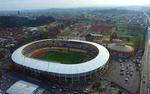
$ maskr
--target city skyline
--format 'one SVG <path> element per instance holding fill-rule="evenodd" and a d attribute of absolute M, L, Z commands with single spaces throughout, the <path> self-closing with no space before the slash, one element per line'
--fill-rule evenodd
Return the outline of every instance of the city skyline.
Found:
<path fill-rule="evenodd" d="M 150 6 L 150 2 L 147 1 L 149 0 L 123 0 L 125 1 L 119 0 L 89 0 L 91 1 L 83 0 L 54 0 L 56 1 L 52 0 L 10 0 L 12 1 L 8 0 L 0 0 L 1 1 L 0 6 L 0 10 L 22 10 L 35 9 L 39 9 L 56 8 L 71 8 L 88 7 L 95 7 L 93 6 L 97 7 L 112 6 Z"/>

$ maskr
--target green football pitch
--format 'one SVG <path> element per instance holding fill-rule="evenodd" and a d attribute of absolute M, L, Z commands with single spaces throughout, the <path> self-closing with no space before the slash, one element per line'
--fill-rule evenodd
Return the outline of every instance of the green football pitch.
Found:
<path fill-rule="evenodd" d="M 41 59 L 47 61 L 51 61 L 60 63 L 65 64 L 75 64 L 82 63 L 85 57 L 85 54 L 77 52 L 65 52 L 51 51 L 47 51 L 49 52 L 45 53 L 45 55 L 41 57 Z"/>

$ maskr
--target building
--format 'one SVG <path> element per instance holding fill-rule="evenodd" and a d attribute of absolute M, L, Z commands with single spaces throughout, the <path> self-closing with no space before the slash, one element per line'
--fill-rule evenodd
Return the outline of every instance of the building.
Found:
<path fill-rule="evenodd" d="M 50 81 L 54 81 L 62 83 L 86 83 L 86 81 L 91 79 L 99 73 L 103 73 L 103 71 L 107 68 L 107 64 L 109 61 L 109 54 L 108 50 L 104 47 L 96 43 L 84 41 L 76 40 L 68 40 L 54 39 L 56 40 L 48 39 L 44 39 L 46 40 L 41 40 L 30 43 L 23 46 L 17 49 L 12 55 L 12 59 L 17 67 L 25 71 L 30 71 L 28 72 L 36 76 L 42 77 L 46 76 Z M 66 51 L 71 51 L 82 52 L 86 54 L 86 58 L 83 62 L 76 64 L 63 64 L 57 63 L 50 61 L 45 61 L 33 58 L 30 57 L 30 54 L 34 51 L 41 48 L 48 48 L 49 50 Z"/>
<path fill-rule="evenodd" d="M 99 34 L 87 34 L 85 37 L 86 41 L 96 42 L 97 43 L 101 43 L 104 36 Z"/>
<path fill-rule="evenodd" d="M 123 41 L 119 39 L 112 39 L 111 43 L 123 43 Z"/>
<path fill-rule="evenodd" d="M 122 43 L 111 43 L 110 45 L 109 43 L 107 47 L 110 52 L 115 52 L 128 56 L 132 56 L 134 53 L 134 48 L 132 46 L 126 45 Z"/>
<path fill-rule="evenodd" d="M 7 91 L 8 94 L 44 94 L 44 91 L 46 91 L 42 88 L 41 88 L 37 85 L 27 82 L 21 80 L 19 81 L 18 81 L 11 86 Z"/>
<path fill-rule="evenodd" d="M 92 25 L 91 28 L 91 30 L 97 32 L 98 31 L 99 32 L 106 31 L 110 31 L 114 28 L 112 26 L 106 25 Z"/>

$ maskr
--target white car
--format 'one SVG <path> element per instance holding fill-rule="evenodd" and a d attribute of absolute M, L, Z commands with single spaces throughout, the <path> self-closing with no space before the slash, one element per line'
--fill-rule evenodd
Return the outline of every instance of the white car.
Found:
<path fill-rule="evenodd" d="M 57 87 L 53 86 L 51 87 L 54 89 Z"/>
<path fill-rule="evenodd" d="M 64 90 L 60 88 L 59 91 L 60 92 L 62 92 Z"/>
<path fill-rule="evenodd" d="M 126 76 L 125 81 L 127 82 L 129 80 Z"/>
<path fill-rule="evenodd" d="M 124 71 L 126 69 L 123 67 L 122 66 L 121 71 Z"/>
<path fill-rule="evenodd" d="M 124 72 L 120 72 L 120 75 L 124 75 Z"/>

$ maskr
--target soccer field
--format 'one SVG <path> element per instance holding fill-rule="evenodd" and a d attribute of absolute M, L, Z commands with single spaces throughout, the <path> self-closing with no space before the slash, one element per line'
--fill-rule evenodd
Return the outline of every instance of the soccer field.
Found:
<path fill-rule="evenodd" d="M 52 61 L 64 64 L 75 64 L 82 63 L 85 57 L 85 54 L 77 52 L 65 52 L 51 51 L 47 51 L 49 52 L 45 53 L 45 55 L 40 58 L 43 60 L 48 61 Z"/>

